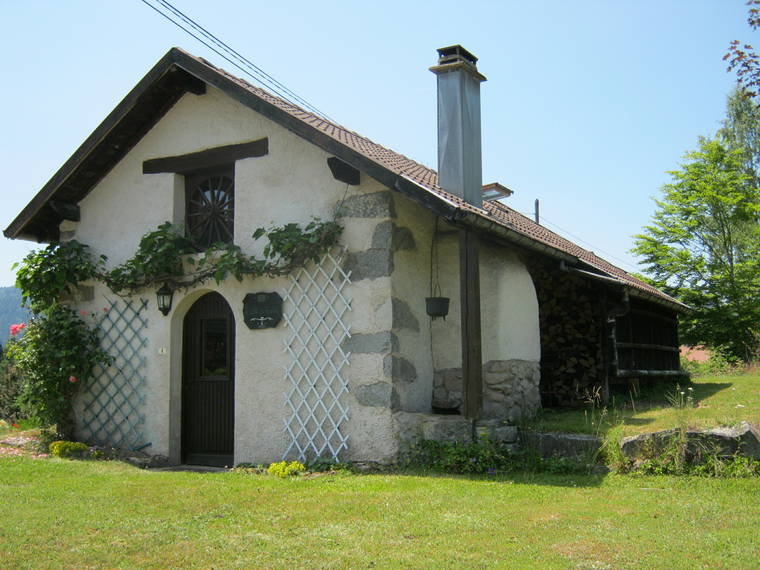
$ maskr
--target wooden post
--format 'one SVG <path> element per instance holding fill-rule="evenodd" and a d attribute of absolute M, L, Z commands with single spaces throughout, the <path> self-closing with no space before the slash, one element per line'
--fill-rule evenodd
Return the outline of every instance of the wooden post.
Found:
<path fill-rule="evenodd" d="M 479 268 L 479 238 L 471 229 L 462 229 L 459 236 L 460 270 L 461 328 L 462 350 L 463 400 L 463 414 L 469 419 L 478 419 L 481 415 L 483 394 L 481 326 Z"/>

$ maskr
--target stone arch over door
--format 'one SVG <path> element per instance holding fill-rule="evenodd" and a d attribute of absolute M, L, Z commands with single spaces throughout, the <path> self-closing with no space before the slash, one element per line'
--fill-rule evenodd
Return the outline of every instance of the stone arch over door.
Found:
<path fill-rule="evenodd" d="M 195 301 L 184 317 L 182 332 L 181 458 L 184 463 L 210 465 L 233 465 L 234 422 L 234 391 L 235 327 L 233 313 L 228 303 L 219 293 L 211 292 L 202 296 Z"/>

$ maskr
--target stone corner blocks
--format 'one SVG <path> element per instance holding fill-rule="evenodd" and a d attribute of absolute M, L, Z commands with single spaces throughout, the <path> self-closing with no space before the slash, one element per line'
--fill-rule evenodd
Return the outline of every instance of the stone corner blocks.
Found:
<path fill-rule="evenodd" d="M 389 354 L 384 359 L 383 365 L 384 369 L 384 373 L 386 377 L 390 377 L 394 381 L 410 382 L 414 381 L 417 377 L 416 369 L 410 361 L 397 355 Z"/>
<path fill-rule="evenodd" d="M 367 194 L 354 195 L 346 198 L 340 206 L 340 215 L 345 217 L 368 218 L 394 218 L 396 215 L 395 208 L 391 191 L 381 191 Z"/>

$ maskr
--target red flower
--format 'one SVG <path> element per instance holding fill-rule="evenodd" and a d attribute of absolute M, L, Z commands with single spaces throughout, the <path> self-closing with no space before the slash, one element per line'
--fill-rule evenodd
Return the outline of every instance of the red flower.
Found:
<path fill-rule="evenodd" d="M 77 378 L 73 375 L 71 375 L 68 380 L 69 380 L 70 383 L 75 383 L 77 382 Z"/>
<path fill-rule="evenodd" d="M 79 313 L 81 316 L 85 317 L 89 314 L 87 310 L 80 310 Z"/>
<path fill-rule="evenodd" d="M 19 429 L 19 425 L 18 424 L 14 422 L 13 424 L 12 422 L 12 428 Z"/>
<path fill-rule="evenodd" d="M 104 313 L 108 313 L 109 309 L 107 307 L 103 307 L 102 310 Z"/>
<path fill-rule="evenodd" d="M 25 328 L 26 324 L 22 322 L 22 323 L 10 325 L 10 332 L 11 336 L 14 336 L 20 332 Z"/>

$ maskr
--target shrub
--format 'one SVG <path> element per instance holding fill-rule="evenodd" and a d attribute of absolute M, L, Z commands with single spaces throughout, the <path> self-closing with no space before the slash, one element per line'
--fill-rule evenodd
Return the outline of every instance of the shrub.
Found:
<path fill-rule="evenodd" d="M 238 473 L 260 475 L 266 474 L 267 470 L 263 464 L 255 464 L 247 462 L 243 462 L 236 465 L 235 467 L 231 469 L 231 472 Z"/>
<path fill-rule="evenodd" d="M 96 365 L 110 363 L 110 357 L 100 348 L 98 335 L 91 329 L 70 309 L 55 305 L 42 314 L 37 315 L 26 328 L 24 336 L 13 343 L 8 350 L 22 376 L 23 380 L 18 402 L 21 410 L 44 426 L 56 425 L 58 432 L 66 436 L 71 431 L 71 400 L 81 384 L 89 379 Z"/>
<path fill-rule="evenodd" d="M 286 462 L 286 461 L 271 463 L 266 471 L 271 475 L 274 475 L 283 478 L 290 476 L 298 475 L 306 471 L 306 467 L 302 463 L 295 461 Z"/>
<path fill-rule="evenodd" d="M 13 268 L 18 267 L 16 284 L 21 289 L 23 301 L 36 313 L 46 312 L 49 306 L 57 304 L 62 295 L 69 293 L 81 282 L 96 277 L 106 258 L 102 256 L 95 262 L 92 261 L 88 246 L 73 240 L 52 244 L 41 250 L 30 252 L 22 262 L 14 264 Z"/>
<path fill-rule="evenodd" d="M 527 471 L 556 474 L 564 474 L 587 473 L 590 469 L 589 465 L 576 459 L 563 457 L 543 458 L 534 450 L 525 450 L 513 453 L 503 446 L 486 437 L 482 437 L 477 441 L 465 443 L 446 443 L 430 440 L 423 440 L 413 448 L 406 462 L 408 468 L 418 468 L 447 473 L 468 474 L 494 474 L 501 472 Z"/>
<path fill-rule="evenodd" d="M 309 472 L 326 472 L 330 471 L 349 472 L 354 472 L 355 468 L 353 464 L 349 462 L 335 462 L 329 459 L 318 457 L 307 463 L 306 467 Z"/>
<path fill-rule="evenodd" d="M 20 372 L 14 363 L 12 359 L 3 356 L 0 360 L 0 417 L 13 422 L 19 419 L 22 415 L 18 400 L 22 390 L 22 384 Z M 11 339 L 11 343 L 16 342 Z"/>
<path fill-rule="evenodd" d="M 62 458 L 78 458 L 82 459 L 88 456 L 89 447 L 85 444 L 80 442 L 64 441 L 60 440 L 49 443 L 49 451 L 52 456 Z"/>
<path fill-rule="evenodd" d="M 707 362 L 699 362 L 685 358 L 681 358 L 681 368 L 692 376 L 721 375 L 731 374 L 740 371 L 740 363 L 738 359 L 732 356 L 725 350 L 721 348 L 710 349 L 710 355 Z"/>

